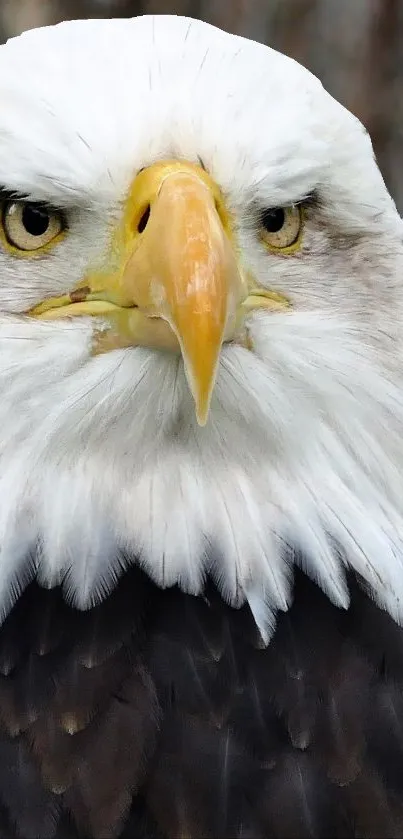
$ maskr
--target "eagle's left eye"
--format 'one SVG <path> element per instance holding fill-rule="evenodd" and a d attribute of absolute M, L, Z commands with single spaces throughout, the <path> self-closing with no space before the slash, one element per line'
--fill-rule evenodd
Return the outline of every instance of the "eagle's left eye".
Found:
<path fill-rule="evenodd" d="M 293 206 L 272 208 L 265 210 L 262 215 L 261 222 L 262 231 L 261 234 L 263 242 L 270 250 L 277 251 L 284 251 L 289 252 L 297 248 L 300 242 L 303 224 L 302 209 L 298 204 Z"/>
<path fill-rule="evenodd" d="M 2 225 L 5 243 L 13 252 L 20 251 L 27 253 L 40 251 L 57 240 L 65 226 L 62 213 L 42 205 L 31 202 L 9 200 L 4 203 L 2 213 Z"/>

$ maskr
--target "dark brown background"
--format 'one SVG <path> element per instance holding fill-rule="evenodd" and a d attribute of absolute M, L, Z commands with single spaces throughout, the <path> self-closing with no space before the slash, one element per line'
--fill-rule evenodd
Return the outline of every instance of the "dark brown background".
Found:
<path fill-rule="evenodd" d="M 0 0 L 0 37 L 4 39 L 27 28 L 68 18 L 89 17 L 130 16 L 143 13 L 177 13 L 201 18 L 230 31 L 263 41 L 294 57 L 319 76 L 329 91 L 358 116 L 367 126 L 373 138 L 378 159 L 385 178 L 401 212 L 403 205 L 403 0 Z"/>

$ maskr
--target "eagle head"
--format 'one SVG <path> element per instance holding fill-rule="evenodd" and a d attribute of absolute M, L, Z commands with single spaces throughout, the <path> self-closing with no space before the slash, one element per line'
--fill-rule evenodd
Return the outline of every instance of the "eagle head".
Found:
<path fill-rule="evenodd" d="M 293 564 L 299 562 L 337 605 L 348 606 L 345 569 L 352 568 L 384 609 L 401 621 L 403 589 L 403 225 L 377 167 L 368 135 L 360 122 L 330 97 L 316 78 L 292 60 L 264 46 L 222 32 L 200 21 L 164 16 L 126 20 L 71 22 L 26 33 L 0 48 L 0 606 L 4 615 L 21 589 L 34 575 L 45 586 L 62 585 L 67 598 L 83 609 L 105 596 L 128 563 L 139 562 L 160 587 L 176 585 L 197 595 L 210 575 L 233 607 L 248 602 L 263 635 L 268 639 L 277 609 L 288 609 Z"/>

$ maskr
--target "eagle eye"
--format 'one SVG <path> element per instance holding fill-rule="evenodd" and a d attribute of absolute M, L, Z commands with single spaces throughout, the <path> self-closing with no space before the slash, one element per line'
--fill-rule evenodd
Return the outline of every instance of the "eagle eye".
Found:
<path fill-rule="evenodd" d="M 264 243 L 270 250 L 275 251 L 291 252 L 299 246 L 303 225 L 302 208 L 298 205 L 292 205 L 294 206 L 269 208 L 263 212 L 261 219 L 261 236 Z"/>
<path fill-rule="evenodd" d="M 65 227 L 64 219 L 61 212 L 37 203 L 18 200 L 9 200 L 3 203 L 1 220 L 2 224 L 3 240 L 8 249 L 14 252 L 23 252 L 27 255 L 41 251 L 58 240 Z"/>

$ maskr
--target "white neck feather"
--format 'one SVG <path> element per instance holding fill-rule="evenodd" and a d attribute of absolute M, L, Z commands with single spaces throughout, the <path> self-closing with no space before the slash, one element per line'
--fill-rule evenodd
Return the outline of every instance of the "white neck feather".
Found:
<path fill-rule="evenodd" d="M 291 566 L 301 555 L 307 571 L 337 605 L 348 606 L 344 569 L 351 566 L 366 581 L 378 602 L 398 621 L 403 621 L 403 504 L 402 481 L 403 374 L 391 377 L 379 366 L 375 352 L 364 345 L 350 324 L 329 316 L 295 313 L 271 315 L 269 322 L 256 318 L 253 331 L 257 356 L 230 345 L 224 350 L 209 423 L 205 429 L 197 427 L 180 360 L 135 349 L 88 360 L 91 326 L 83 321 L 54 326 L 8 318 L 0 321 L 0 430 L 0 606 L 4 617 L 21 586 L 35 573 L 44 585 L 62 583 L 67 597 L 80 607 L 86 608 L 109 590 L 127 561 L 139 561 L 161 587 L 178 583 L 186 592 L 200 593 L 205 575 L 210 572 L 232 605 L 248 600 L 264 638 L 268 639 L 278 609 L 286 609 L 289 602 Z"/>

